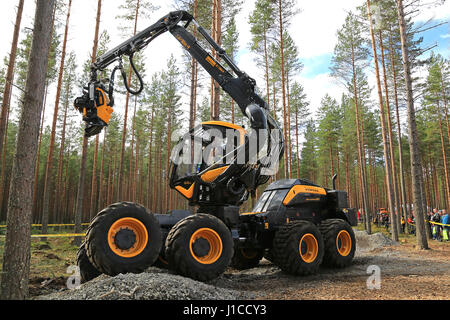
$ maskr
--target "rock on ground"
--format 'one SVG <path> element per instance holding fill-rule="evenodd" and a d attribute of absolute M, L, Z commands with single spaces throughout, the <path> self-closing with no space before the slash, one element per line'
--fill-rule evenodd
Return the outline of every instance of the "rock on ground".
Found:
<path fill-rule="evenodd" d="M 229 300 L 244 299 L 249 298 L 245 293 L 228 289 L 220 288 L 211 285 L 173 274 L 161 269 L 151 267 L 146 272 L 139 274 L 120 274 L 114 277 L 102 275 L 95 279 L 81 285 L 78 289 L 70 290 L 66 290 L 48 295 L 37 297 L 38 300 Z"/>
<path fill-rule="evenodd" d="M 395 244 L 391 239 L 387 238 L 384 234 L 380 233 L 376 233 L 369 235 L 366 231 L 354 230 L 357 245 L 356 248 L 357 252 L 363 252 L 370 251 L 387 246 L 390 246 Z"/>

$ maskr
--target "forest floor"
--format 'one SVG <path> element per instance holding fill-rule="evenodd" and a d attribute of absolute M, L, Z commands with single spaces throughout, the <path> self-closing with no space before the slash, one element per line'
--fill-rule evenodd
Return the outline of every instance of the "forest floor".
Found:
<path fill-rule="evenodd" d="M 417 250 L 414 244 L 407 242 L 401 244 L 385 246 L 369 250 L 357 250 L 352 266 L 341 270 L 321 268 L 318 274 L 306 277 L 294 277 L 283 273 L 269 262 L 264 260 L 259 267 L 248 271 L 230 272 L 228 287 L 255 293 L 255 299 L 272 300 L 355 300 L 436 300 L 440 299 L 448 300 L 450 291 L 450 243 L 441 243 L 434 241 L 430 241 L 430 250 Z M 367 283 L 369 278 L 374 272 L 371 266 L 377 266 L 380 273 L 380 283 L 379 289 L 368 289 Z"/>
<path fill-rule="evenodd" d="M 415 246 L 415 236 L 402 236 L 399 243 L 394 244 L 386 237 L 387 231 L 375 227 L 373 232 L 379 232 L 368 237 L 363 231 L 356 231 L 358 247 L 352 266 L 344 269 L 333 269 L 321 268 L 318 274 L 305 277 L 295 277 L 284 273 L 269 261 L 263 259 L 257 268 L 241 271 L 230 268 L 219 278 L 206 284 L 200 284 L 195 281 L 174 275 L 165 270 L 152 267 L 143 275 L 121 275 L 117 277 L 102 276 L 81 286 L 80 290 L 67 290 L 66 281 L 72 274 L 70 268 L 76 264 L 76 248 L 68 238 L 48 239 L 46 243 L 33 238 L 32 247 L 30 282 L 30 294 L 32 298 L 55 299 L 123 299 L 122 295 L 111 295 L 111 286 L 116 287 L 125 285 L 136 293 L 141 285 L 146 287 L 142 289 L 147 295 L 135 298 L 150 299 L 248 299 L 297 300 L 306 299 L 310 300 L 363 299 L 375 300 L 390 299 L 404 299 L 408 300 L 421 299 L 448 299 L 450 290 L 450 242 L 429 241 L 430 250 L 418 250 Z M 175 281 L 186 287 L 163 297 L 154 292 L 150 294 L 150 286 L 159 286 L 162 281 Z M 378 289 L 369 289 L 367 283 L 373 273 L 374 267 L 379 270 L 380 280 Z M 204 286 L 201 297 L 191 292 L 192 288 L 200 285 Z M 2 256 L 4 242 L 2 238 L 0 242 L 0 260 Z M 206 297 L 204 292 L 214 292 L 214 297 Z M 181 292 L 195 295 L 193 296 L 177 295 Z M 125 296 L 129 298 L 128 292 Z"/>

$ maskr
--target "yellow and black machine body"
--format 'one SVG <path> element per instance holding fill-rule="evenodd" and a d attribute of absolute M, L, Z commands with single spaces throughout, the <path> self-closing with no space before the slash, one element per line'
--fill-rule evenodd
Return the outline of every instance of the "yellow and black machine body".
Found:
<path fill-rule="evenodd" d="M 226 53 L 195 20 L 192 15 L 184 11 L 173 11 L 143 31 L 101 56 L 92 64 L 90 79 L 81 96 L 75 100 L 75 107 L 82 113 L 87 137 L 99 134 L 108 123 L 114 106 L 114 80 L 116 71 L 121 71 L 127 92 L 136 95 L 143 91 L 144 82 L 133 62 L 133 55 L 147 46 L 157 37 L 168 31 L 237 104 L 249 121 L 249 128 L 221 121 L 204 122 L 191 129 L 182 137 L 171 152 L 171 165 L 168 174 L 170 188 L 180 193 L 194 210 L 176 210 L 160 214 L 153 213 L 140 204 L 123 201 L 112 204 L 98 213 L 90 223 L 85 240 L 78 252 L 77 259 L 83 281 L 87 281 L 103 273 L 114 276 L 120 273 L 141 272 L 153 264 L 171 269 L 178 274 L 206 282 L 219 276 L 230 266 L 239 269 L 251 268 L 257 265 L 263 256 L 288 273 L 302 275 L 315 273 L 322 264 L 337 267 L 345 267 L 351 264 L 355 250 L 355 238 L 352 228 L 355 224 L 355 211 L 347 207 L 347 196 L 346 192 L 323 188 L 303 179 L 275 181 L 262 193 L 253 211 L 245 213 L 240 212 L 240 206 L 274 175 L 284 152 L 284 143 L 282 130 L 270 114 L 267 104 L 257 93 L 255 80 L 239 69 Z M 123 55 L 129 56 L 130 64 L 140 84 L 137 89 L 130 89 L 122 62 Z M 218 54 L 220 61 L 202 47 L 202 43 L 187 29 L 191 24 Z M 110 76 L 107 90 L 98 74 L 104 74 L 106 67 L 118 62 Z"/>
<path fill-rule="evenodd" d="M 276 181 L 269 185 L 261 195 L 252 212 L 244 213 L 240 214 L 241 225 L 246 224 L 245 230 L 251 230 L 255 225 L 258 231 L 245 233 L 241 230 L 241 236 L 246 237 L 250 241 L 249 246 L 261 246 L 265 248 L 271 247 L 274 234 L 279 228 L 287 224 L 298 220 L 311 222 L 315 225 L 319 225 L 324 221 L 331 219 L 340 219 L 346 222 L 351 226 L 357 226 L 356 209 L 348 208 L 346 192 L 321 187 L 307 180 L 301 179 L 285 179 Z M 260 234 L 256 238 L 254 234 Z"/>

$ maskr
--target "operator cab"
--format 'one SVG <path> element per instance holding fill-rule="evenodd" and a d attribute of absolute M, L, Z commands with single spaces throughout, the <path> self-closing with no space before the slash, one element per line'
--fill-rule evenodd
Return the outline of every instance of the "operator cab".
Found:
<path fill-rule="evenodd" d="M 171 160 L 170 186 L 188 199 L 191 205 L 199 205 L 212 202 L 216 205 L 235 205 L 247 199 L 248 195 L 247 186 L 238 176 L 245 171 L 247 162 L 245 158 L 246 130 L 238 125 L 220 121 L 209 121 L 201 124 L 192 129 L 182 137 L 172 151 Z M 212 188 L 222 184 L 223 188 L 216 188 L 214 193 L 210 192 Z"/>

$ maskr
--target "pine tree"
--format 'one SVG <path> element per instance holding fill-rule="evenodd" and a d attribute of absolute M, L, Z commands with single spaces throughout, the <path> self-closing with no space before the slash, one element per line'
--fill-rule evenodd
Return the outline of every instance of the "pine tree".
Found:
<path fill-rule="evenodd" d="M 386 127 L 386 122 L 385 118 L 386 116 L 384 108 L 385 108 L 382 95 L 382 90 L 380 76 L 378 61 L 378 57 L 373 25 L 371 9 L 369 0 L 367 0 L 368 17 L 369 21 L 371 38 L 373 55 L 374 59 L 375 71 L 378 93 L 378 97 L 380 110 L 381 124 L 381 128 L 383 141 L 386 181 L 386 185 L 390 215 L 391 227 L 391 236 L 394 241 L 398 241 L 398 231 L 397 220 L 395 214 L 394 196 L 393 187 L 393 181 L 390 158 L 390 143 L 388 133 Z"/>
<path fill-rule="evenodd" d="M 361 128 L 361 105 L 358 95 L 359 88 L 358 83 L 359 76 L 362 74 L 362 69 L 366 66 L 369 53 L 363 33 L 363 26 L 354 14 L 350 12 L 347 16 L 344 24 L 337 34 L 338 42 L 334 50 L 331 70 L 333 76 L 341 81 L 347 88 L 349 93 L 353 95 L 353 103 L 355 110 L 355 123 L 357 142 L 358 165 L 360 181 L 360 188 L 362 192 L 362 208 L 364 209 L 363 216 L 365 220 L 365 228 L 370 233 L 371 232 L 369 207 L 368 205 L 369 201 L 367 188 L 366 169 L 366 159 L 364 147 L 364 134 Z"/>
<path fill-rule="evenodd" d="M 420 159 L 420 152 L 418 148 L 417 126 L 415 116 L 415 112 L 413 92 L 411 72 L 411 59 L 407 41 L 406 24 L 404 9 L 403 0 L 397 0 L 397 6 L 398 20 L 400 28 L 400 34 L 402 50 L 402 59 L 404 71 L 404 76 L 408 114 L 409 132 L 409 139 L 411 166 L 412 188 L 416 226 L 416 232 L 418 247 L 421 249 L 428 249 L 428 244 L 425 232 L 425 228 L 423 206 L 423 201 L 421 191 L 421 185 L 422 169 Z"/>
<path fill-rule="evenodd" d="M 119 9 L 124 11 L 123 14 L 118 16 L 118 18 L 131 23 L 123 25 L 120 29 L 129 36 L 130 32 L 130 26 L 133 25 L 132 32 L 133 36 L 137 34 L 137 29 L 139 18 L 143 16 L 147 16 L 157 8 L 150 1 L 144 0 L 126 0 L 126 3 L 120 6 Z M 124 182 L 124 170 L 125 150 L 125 146 L 127 134 L 127 125 L 130 94 L 127 90 L 126 96 L 122 137 L 122 145 L 120 155 L 119 170 L 118 193 L 118 198 L 124 199 L 122 198 L 126 196 L 123 190 Z M 128 79 L 128 85 L 131 85 L 132 73 L 132 68 L 129 66 Z"/>
<path fill-rule="evenodd" d="M 266 96 L 266 102 L 270 107 L 270 92 L 269 69 L 269 54 L 268 49 L 270 41 L 270 35 L 274 30 L 275 26 L 274 22 L 275 18 L 275 10 L 276 10 L 274 2 L 270 0 L 257 0 L 255 3 L 255 8 L 249 16 L 249 22 L 251 27 L 250 31 L 252 35 L 252 39 L 250 45 L 250 49 L 257 54 L 256 63 L 264 65 L 265 74 Z"/>
<path fill-rule="evenodd" d="M 309 101 L 307 101 L 307 96 L 302 85 L 296 81 L 294 81 L 291 86 L 290 93 L 290 102 L 292 114 L 291 112 L 290 117 L 290 123 L 292 123 L 291 129 L 294 128 L 295 130 L 296 156 L 296 176 L 300 179 L 300 136 L 303 132 L 302 131 L 306 124 L 308 118 L 310 114 L 309 108 Z"/>
<path fill-rule="evenodd" d="M 50 24 L 55 0 L 38 0 L 36 4 L 36 11 L 32 45 L 24 101 L 22 107 L 17 144 L 18 146 L 13 166 L 11 187 L 9 197 L 7 221 L 7 229 L 3 259 L 1 283 L 1 299 L 25 299 L 28 295 L 28 287 L 30 263 L 30 243 L 32 208 L 32 188 L 38 141 L 39 125 L 45 88 L 45 79 L 48 61 L 48 56 L 52 29 Z"/>
<path fill-rule="evenodd" d="M 7 66 L 8 66 L 4 85 L 2 90 L 3 94 L 0 116 L 0 155 L 4 154 L 3 153 L 3 145 L 6 128 L 7 118 L 11 96 L 12 86 L 13 82 L 17 51 L 20 28 L 21 24 L 24 5 L 24 0 L 19 0 L 17 9 L 17 13 L 14 30 L 13 37 L 10 54 Z"/>
<path fill-rule="evenodd" d="M 50 196 L 51 190 L 50 183 L 53 165 L 53 156 L 56 132 L 56 127 L 59 108 L 61 90 L 63 73 L 65 64 L 66 50 L 68 35 L 70 17 L 72 2 L 72 0 L 68 0 L 64 37 L 61 58 L 60 63 L 58 80 L 55 101 L 53 117 L 51 136 L 44 181 L 44 203 L 42 221 L 42 230 L 43 234 L 47 234 L 48 222 L 49 217 L 50 213 Z"/>

